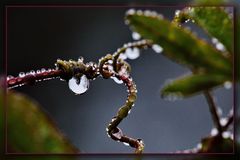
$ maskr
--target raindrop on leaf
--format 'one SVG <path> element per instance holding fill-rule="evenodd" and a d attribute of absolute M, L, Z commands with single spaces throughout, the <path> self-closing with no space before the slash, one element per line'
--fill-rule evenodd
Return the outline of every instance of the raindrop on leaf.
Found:
<path fill-rule="evenodd" d="M 134 40 L 138 40 L 142 38 L 141 37 L 140 34 L 136 32 L 132 32 L 132 37 Z"/>
<path fill-rule="evenodd" d="M 160 46 L 156 44 L 154 44 L 153 46 L 152 44 L 152 49 L 157 53 L 161 53 L 163 50 L 164 49 Z"/>

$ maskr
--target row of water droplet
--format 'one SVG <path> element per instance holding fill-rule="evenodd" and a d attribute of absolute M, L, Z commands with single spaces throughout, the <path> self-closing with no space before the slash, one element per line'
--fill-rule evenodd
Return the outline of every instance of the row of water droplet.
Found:
<path fill-rule="evenodd" d="M 50 72 L 54 70 L 50 69 L 46 70 L 45 68 L 40 69 L 42 70 L 38 70 L 36 71 L 32 70 L 29 72 L 24 73 L 26 72 L 21 72 L 17 75 L 21 78 L 22 78 L 28 75 L 33 75 L 42 73 L 46 72 Z M 11 75 L 8 75 L 7 78 L 7 80 L 9 80 L 15 77 Z"/>

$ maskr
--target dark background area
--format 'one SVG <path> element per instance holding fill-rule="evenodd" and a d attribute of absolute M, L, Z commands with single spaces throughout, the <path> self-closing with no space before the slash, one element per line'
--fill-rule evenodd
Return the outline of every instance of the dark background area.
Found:
<path fill-rule="evenodd" d="M 8 51 L 7 56 L 8 74 L 15 76 L 20 72 L 25 72 L 45 68 L 54 68 L 54 64 L 57 58 L 66 59 L 76 59 L 80 56 L 85 57 L 85 62 L 92 61 L 99 62 L 97 60 L 108 53 L 112 53 L 125 43 L 132 41 L 131 32 L 128 27 L 124 23 L 124 16 L 128 7 L 77 7 L 8 7 L 8 26 L 7 30 L 8 38 Z M 120 125 L 124 133 L 135 138 L 140 138 L 145 141 L 145 153 L 158 153 L 173 152 L 194 147 L 199 143 L 200 139 L 209 135 L 213 125 L 206 101 L 202 94 L 189 98 L 172 102 L 161 99 L 160 94 L 160 89 L 167 80 L 175 78 L 184 74 L 189 73 L 189 70 L 171 61 L 162 55 L 149 50 L 141 52 L 141 56 L 135 60 L 128 60 L 132 67 L 132 76 L 137 85 L 138 93 L 137 101 L 131 113 Z M 90 83 L 90 89 L 83 95 L 76 95 L 68 89 L 68 83 L 58 80 L 54 80 L 46 82 L 41 82 L 33 86 L 25 86 L 15 89 L 32 97 L 42 105 L 43 107 L 57 123 L 59 127 L 70 140 L 76 146 L 83 152 L 88 153 L 132 153 L 133 149 L 116 142 L 109 138 L 106 134 L 105 129 L 111 119 L 116 113 L 118 109 L 125 101 L 127 95 L 125 86 L 114 83 L 112 79 L 106 80 L 101 77 Z M 223 109 L 223 116 L 226 116 L 233 104 L 232 89 L 219 88 L 213 91 L 218 105 Z M 171 20 L 176 9 L 181 9 L 178 7 L 156 7 L 148 9 L 157 11 L 162 14 L 167 18 Z M 202 30 L 191 24 L 188 24 L 198 33 L 199 37 L 209 40 Z"/>

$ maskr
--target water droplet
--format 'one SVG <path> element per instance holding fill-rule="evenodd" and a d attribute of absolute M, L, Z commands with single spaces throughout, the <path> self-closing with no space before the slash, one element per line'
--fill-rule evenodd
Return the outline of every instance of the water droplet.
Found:
<path fill-rule="evenodd" d="M 136 10 L 135 12 L 135 9 L 129 9 L 126 13 L 127 15 L 131 15 L 135 14 Z"/>
<path fill-rule="evenodd" d="M 116 131 L 113 133 L 112 134 L 115 138 L 119 140 L 119 138 L 120 140 L 123 134 L 121 130 L 117 128 L 116 127 Z"/>
<path fill-rule="evenodd" d="M 124 145 L 129 146 L 129 143 L 123 142 Z"/>
<path fill-rule="evenodd" d="M 13 75 L 8 75 L 7 78 L 7 80 L 9 80 L 15 77 L 11 76 Z"/>
<path fill-rule="evenodd" d="M 41 72 L 45 72 L 46 70 L 47 69 L 43 68 L 42 67 Z"/>
<path fill-rule="evenodd" d="M 129 72 L 127 71 L 127 67 L 126 66 L 122 66 L 118 73 L 120 74 L 118 75 L 125 76 L 125 78 L 129 77 Z"/>
<path fill-rule="evenodd" d="M 149 10 L 145 10 L 144 13 L 145 16 L 151 16 L 151 11 Z"/>
<path fill-rule="evenodd" d="M 228 131 L 226 131 L 222 133 L 222 137 L 225 138 L 230 138 L 232 133 Z"/>
<path fill-rule="evenodd" d="M 131 110 L 129 110 L 128 113 L 129 115 L 131 112 Z"/>
<path fill-rule="evenodd" d="M 115 117 L 114 116 L 111 120 L 111 122 L 113 122 L 118 118 Z"/>
<path fill-rule="evenodd" d="M 103 68 L 108 70 L 109 71 L 113 71 L 113 66 L 109 64 L 105 64 L 104 63 Z"/>
<path fill-rule="evenodd" d="M 176 92 L 174 93 L 168 93 L 164 95 L 163 96 L 164 99 L 168 101 L 173 101 L 180 100 L 184 97 L 183 96 L 180 92 Z"/>
<path fill-rule="evenodd" d="M 82 75 L 80 79 L 81 80 L 79 80 L 74 77 L 70 79 L 68 83 L 70 90 L 71 90 L 76 94 L 82 94 L 86 92 L 88 90 L 89 86 L 89 81 L 85 75 Z"/>
<path fill-rule="evenodd" d="M 226 81 L 224 84 L 224 88 L 227 89 L 231 89 L 232 87 L 232 83 L 230 81 Z"/>
<path fill-rule="evenodd" d="M 82 63 L 84 60 L 85 59 L 81 56 L 77 59 L 79 60 L 77 61 Z"/>
<path fill-rule="evenodd" d="M 131 22 L 127 19 L 125 19 L 124 23 L 127 25 L 131 24 L 129 23 Z"/>
<path fill-rule="evenodd" d="M 142 14 L 143 16 L 143 11 L 142 10 L 138 10 L 136 11 L 137 15 L 141 16 Z"/>
<path fill-rule="evenodd" d="M 110 129 L 106 128 L 106 132 L 110 131 L 108 130 Z"/>
<path fill-rule="evenodd" d="M 232 116 L 234 112 L 233 108 L 235 107 L 231 108 L 231 110 L 229 112 L 229 116 Z"/>
<path fill-rule="evenodd" d="M 217 113 L 220 117 L 221 116 L 223 112 L 221 108 L 219 107 L 217 107 Z"/>
<path fill-rule="evenodd" d="M 200 143 L 198 144 L 197 144 L 196 148 L 199 149 L 203 148 L 202 147 L 202 144 Z"/>
<path fill-rule="evenodd" d="M 30 74 L 35 74 L 35 72 L 36 71 L 32 70 L 31 69 Z"/>
<path fill-rule="evenodd" d="M 141 37 L 140 34 L 136 32 L 132 32 L 132 37 L 134 40 L 138 40 L 142 38 Z"/>
<path fill-rule="evenodd" d="M 210 136 L 216 136 L 218 134 L 218 130 L 215 128 L 212 129 L 210 134 L 212 135 Z"/>
<path fill-rule="evenodd" d="M 223 126 L 225 126 L 227 123 L 228 119 L 226 118 L 221 118 L 220 120 L 220 124 Z"/>
<path fill-rule="evenodd" d="M 211 39 L 213 40 L 211 40 L 213 44 L 214 44 L 218 43 L 218 39 L 214 38 Z"/>
<path fill-rule="evenodd" d="M 38 74 L 42 72 L 39 70 L 36 71 L 37 75 Z"/>
<path fill-rule="evenodd" d="M 154 44 L 153 46 L 152 44 L 152 49 L 157 53 L 161 53 L 163 50 L 164 49 L 160 46 L 156 44 Z"/>
<path fill-rule="evenodd" d="M 180 14 L 180 10 L 176 10 L 175 12 L 175 16 L 177 16 L 177 18 Z"/>
<path fill-rule="evenodd" d="M 119 55 L 119 59 L 123 59 L 123 60 L 127 59 L 127 55 L 122 53 L 122 54 Z"/>
<path fill-rule="evenodd" d="M 113 64 L 113 60 L 108 60 L 109 65 L 110 64 Z"/>
<path fill-rule="evenodd" d="M 132 48 L 134 49 L 128 48 L 127 47 L 125 54 L 126 52 L 126 56 L 130 59 L 135 59 L 139 57 L 140 56 L 140 52 L 138 48 Z"/>
<path fill-rule="evenodd" d="M 220 51 L 226 51 L 225 46 L 221 43 L 220 42 L 216 44 L 216 49 L 218 49 Z"/>
<path fill-rule="evenodd" d="M 137 139 L 137 140 L 140 144 L 144 144 L 143 140 L 141 139 Z"/>
<path fill-rule="evenodd" d="M 20 72 L 19 74 L 19 78 L 20 76 L 21 78 L 25 76 L 25 73 L 24 72 Z"/>
<path fill-rule="evenodd" d="M 49 68 L 47 71 L 50 72 L 53 70 Z"/>
<path fill-rule="evenodd" d="M 110 77 L 118 84 L 122 84 L 123 82 L 124 81 L 120 80 L 119 79 L 115 77 Z"/>
<path fill-rule="evenodd" d="M 211 42 L 212 40 L 212 42 L 215 46 L 217 50 L 225 52 L 223 51 L 227 51 L 226 50 L 225 46 L 221 43 L 219 41 L 217 38 L 212 38 Z"/>
<path fill-rule="evenodd" d="M 157 12 L 153 11 L 151 11 L 151 15 L 149 16 L 154 17 L 156 17 L 158 15 Z"/>

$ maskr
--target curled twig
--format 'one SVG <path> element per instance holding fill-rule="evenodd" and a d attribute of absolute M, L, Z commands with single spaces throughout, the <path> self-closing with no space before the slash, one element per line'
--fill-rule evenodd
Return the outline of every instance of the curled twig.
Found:
<path fill-rule="evenodd" d="M 136 148 L 135 154 L 136 153 L 142 153 L 144 146 L 143 141 L 140 139 L 134 139 L 127 136 L 122 133 L 121 129 L 120 129 L 117 127 L 122 120 L 127 117 L 127 116 L 130 112 L 132 107 L 134 106 L 134 102 L 136 101 L 137 95 L 136 96 L 137 91 L 135 83 L 131 80 L 133 79 L 124 75 L 115 74 L 114 76 L 120 80 L 122 80 L 127 87 L 128 89 L 128 96 L 125 104 L 119 109 L 117 114 L 116 116 L 112 118 L 112 120 L 106 129 L 111 138 L 117 141 L 123 142 L 123 143 L 132 147 Z"/>
<path fill-rule="evenodd" d="M 104 57 L 100 59 L 98 64 L 91 62 L 85 64 L 83 58 L 79 58 L 77 61 L 71 60 L 67 61 L 58 59 L 56 63 L 56 69 L 45 70 L 29 73 L 15 77 L 11 77 L 7 78 L 7 88 L 10 89 L 27 84 L 34 84 L 39 81 L 48 80 L 55 78 L 60 78 L 66 81 L 68 81 L 74 77 L 79 81 L 83 74 L 89 79 L 93 80 L 99 76 L 101 76 L 104 78 L 114 78 L 119 80 L 123 82 L 127 87 L 128 91 L 128 95 L 126 103 L 120 108 L 117 114 L 110 123 L 107 128 L 107 132 L 110 137 L 114 140 L 119 141 L 136 149 L 135 153 L 142 153 L 144 146 L 142 139 L 134 139 L 123 134 L 121 130 L 118 126 L 123 119 L 129 114 L 136 100 L 137 96 L 137 91 L 136 86 L 129 74 L 131 69 L 129 64 L 118 56 L 122 54 L 129 48 L 149 48 L 153 43 L 149 40 L 142 40 L 135 42 L 126 44 L 116 52 L 112 55 L 108 54 Z"/>

